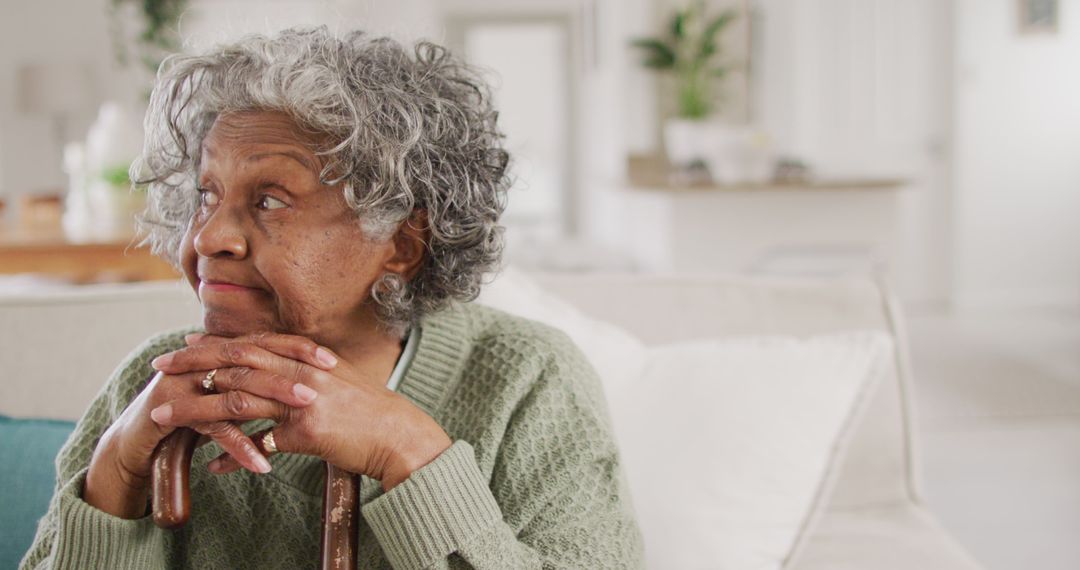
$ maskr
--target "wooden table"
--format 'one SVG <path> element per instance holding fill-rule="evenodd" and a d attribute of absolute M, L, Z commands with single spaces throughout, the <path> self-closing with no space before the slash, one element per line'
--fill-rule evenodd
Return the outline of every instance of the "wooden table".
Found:
<path fill-rule="evenodd" d="M 34 273 L 67 280 L 77 283 L 159 280 L 176 279 L 179 275 L 170 264 L 151 254 L 148 248 L 137 246 L 137 241 L 132 234 L 110 236 L 99 240 L 83 242 L 69 239 L 58 223 L 14 224 L 0 222 L 0 274 Z"/>

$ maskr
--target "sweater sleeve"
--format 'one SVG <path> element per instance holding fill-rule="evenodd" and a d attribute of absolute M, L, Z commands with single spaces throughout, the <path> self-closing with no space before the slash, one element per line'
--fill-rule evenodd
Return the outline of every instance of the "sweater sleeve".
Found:
<path fill-rule="evenodd" d="M 507 425 L 489 480 L 479 466 L 473 445 L 459 439 L 431 463 L 413 473 L 410 478 L 364 506 L 362 512 L 394 569 L 449 568 L 501 569 L 506 568 L 638 568 L 643 566 L 642 538 L 636 522 L 598 379 L 573 345 L 567 357 L 551 364 L 517 405 Z"/>
<path fill-rule="evenodd" d="M 99 510 L 82 500 L 83 487 L 93 451 L 104 432 L 141 390 L 152 372 L 148 362 L 152 357 L 169 350 L 170 335 L 162 335 L 149 340 L 132 352 L 114 372 L 90 405 L 61 449 L 56 460 L 57 479 L 47 512 L 39 522 L 33 543 L 20 564 L 20 570 L 107 568 L 122 569 L 165 568 L 167 563 L 169 532 L 155 526 L 150 516 L 133 520 L 119 518 Z"/>

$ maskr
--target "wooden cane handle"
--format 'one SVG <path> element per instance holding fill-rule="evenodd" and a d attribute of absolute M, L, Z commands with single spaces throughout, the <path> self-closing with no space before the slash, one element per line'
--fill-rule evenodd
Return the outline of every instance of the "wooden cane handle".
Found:
<path fill-rule="evenodd" d="M 326 463 L 327 472 L 322 519 L 321 570 L 351 570 L 356 568 L 358 539 L 359 497 L 359 476 L 330 464 Z"/>
<path fill-rule="evenodd" d="M 191 462 L 199 437 L 197 432 L 189 428 L 179 428 L 164 438 L 159 444 L 153 454 L 151 479 L 153 519 L 158 528 L 175 529 L 182 527 L 189 520 L 191 507 L 189 479 Z"/>
<path fill-rule="evenodd" d="M 188 428 L 179 428 L 160 442 L 153 455 L 153 469 L 151 475 L 153 520 L 158 527 L 169 529 L 181 528 L 189 519 L 191 507 L 189 479 L 191 462 L 199 437 L 197 432 Z M 351 570 L 356 568 L 358 540 L 359 498 L 360 476 L 326 463 L 326 479 L 322 517 L 321 570 Z M 261 438 L 257 437 L 256 441 L 261 449 Z"/>

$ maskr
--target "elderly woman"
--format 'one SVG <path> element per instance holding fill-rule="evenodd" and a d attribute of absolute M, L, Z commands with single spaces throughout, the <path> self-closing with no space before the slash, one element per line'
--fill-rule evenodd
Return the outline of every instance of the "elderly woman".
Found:
<path fill-rule="evenodd" d="M 136 168 L 149 182 L 150 205 L 142 221 L 154 250 L 180 267 L 204 307 L 204 330 L 171 332 L 150 338 L 120 365 L 80 422 L 58 458 L 58 488 L 22 568 L 303 568 L 316 564 L 326 462 L 362 476 L 358 563 L 362 568 L 622 568 L 640 565 L 641 544 L 597 376 L 565 335 L 544 326 L 473 304 L 483 276 L 499 261 L 507 163 L 487 89 L 475 73 L 435 44 L 420 43 L 412 56 L 393 40 L 315 30 L 289 30 L 271 38 L 253 36 L 205 55 L 175 57 L 162 68 L 148 113 L 145 152 Z M 159 530 L 147 515 L 151 458 L 157 443 L 179 427 L 195 428 L 209 442 L 194 454 L 191 473 L 192 519 L 181 531 Z"/>

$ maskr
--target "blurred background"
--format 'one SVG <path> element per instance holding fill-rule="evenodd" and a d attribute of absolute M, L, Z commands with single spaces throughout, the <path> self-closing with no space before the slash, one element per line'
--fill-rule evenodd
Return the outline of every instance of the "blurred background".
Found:
<path fill-rule="evenodd" d="M 141 120 L 155 65 L 170 51 L 196 51 L 244 34 L 306 24 L 442 43 L 489 72 L 517 178 L 506 217 L 509 262 L 544 272 L 738 273 L 782 277 L 879 275 L 902 299 L 911 337 L 926 497 L 945 526 L 988 568 L 1080 568 L 1080 332 L 1080 31 L 1080 0 L 428 0 L 42 0 L 20 3 L 0 25 L 0 294 L 101 282 L 176 279 L 172 269 L 133 244 L 131 219 L 142 197 L 128 185 L 126 170 L 141 144 Z"/>

